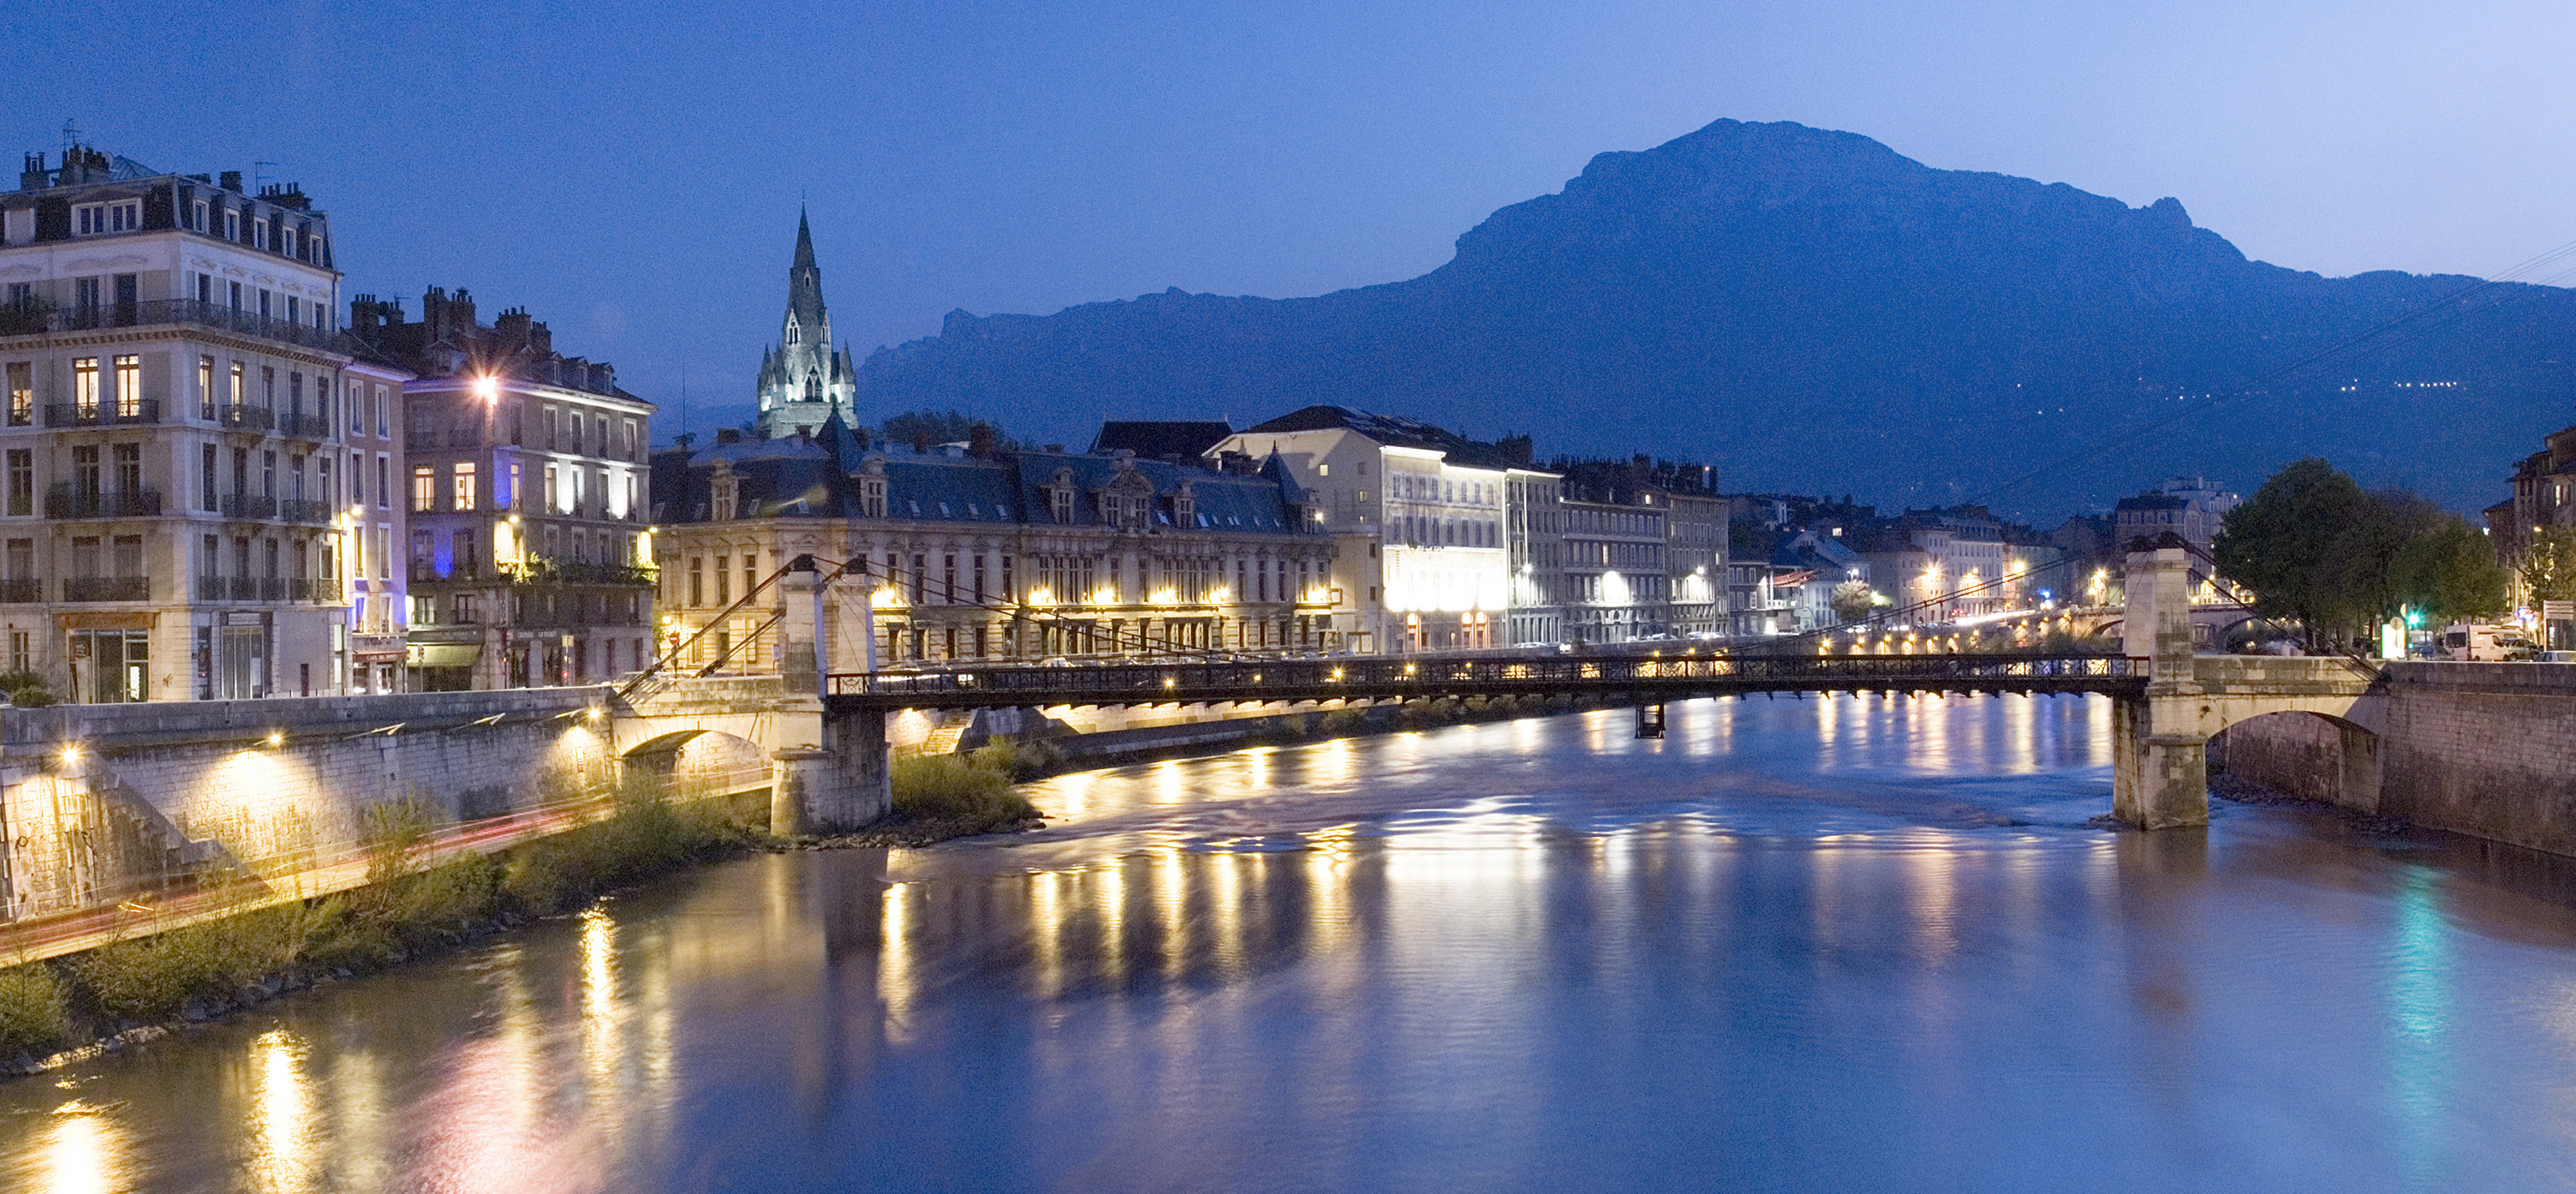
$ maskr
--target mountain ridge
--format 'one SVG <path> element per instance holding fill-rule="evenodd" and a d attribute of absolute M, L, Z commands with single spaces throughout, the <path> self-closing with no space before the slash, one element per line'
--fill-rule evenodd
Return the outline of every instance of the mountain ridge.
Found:
<path fill-rule="evenodd" d="M 2338 279 L 2249 259 L 2170 196 L 2139 208 L 2062 183 L 1928 167 L 1857 133 L 1722 120 L 1651 149 L 1598 153 L 1559 191 L 1502 207 L 1460 235 L 1452 259 L 1417 277 L 1289 300 L 1167 291 L 1036 315 L 949 313 L 939 335 L 876 350 L 861 366 L 861 399 L 880 411 L 935 405 L 1078 428 L 1104 417 L 1266 416 L 1318 401 L 1424 417 L 1481 438 L 1528 431 L 1545 450 L 1714 460 L 1730 487 L 1864 491 L 1891 505 L 1992 498 L 2028 513 L 2098 507 L 2171 471 L 2208 472 L 2248 491 L 2279 461 L 2314 451 L 2378 481 L 2410 482 L 2454 508 L 2471 508 L 2560 415 L 2566 385 L 2535 348 L 2576 334 L 2570 291 L 2523 286 L 2512 303 L 2464 315 L 2443 334 L 2369 347 L 2301 386 L 2306 408 L 2267 394 L 2263 442 L 2202 425 L 2007 495 L 1984 490 L 2118 430 L 2170 414 L 2176 397 L 2222 392 L 2476 283 L 2471 277 L 2376 271 Z M 2331 419 L 2314 406 L 2405 395 L 2396 382 L 2432 382 L 2463 411 L 2384 402 Z M 2389 431 L 2431 438 L 2431 451 L 2390 455 Z M 2475 434 L 2445 434 L 2446 420 L 2472 418 Z"/>

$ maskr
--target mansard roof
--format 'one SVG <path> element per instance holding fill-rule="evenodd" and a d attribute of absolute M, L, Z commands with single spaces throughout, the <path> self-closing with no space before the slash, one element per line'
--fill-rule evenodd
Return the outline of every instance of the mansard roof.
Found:
<path fill-rule="evenodd" d="M 1401 416 L 1393 416 L 1327 404 L 1312 405 L 1243 430 L 1253 433 L 1281 433 L 1324 430 L 1351 430 L 1381 445 L 1444 452 L 1447 462 L 1470 467 L 1505 468 L 1511 465 L 1497 446 L 1472 440 L 1433 424 Z"/>
<path fill-rule="evenodd" d="M 862 518 L 861 485 L 871 477 L 885 478 L 888 521 L 1055 525 L 1050 490 L 1064 478 L 1079 493 L 1068 526 L 1103 527 L 1105 523 L 1091 495 L 1126 477 L 1142 483 L 1158 499 L 1170 499 L 1186 487 L 1192 499 L 1190 526 L 1175 525 L 1177 502 L 1155 500 L 1152 521 L 1157 529 L 1279 534 L 1305 534 L 1298 507 L 1304 498 L 1275 456 L 1257 475 L 1133 458 L 1130 454 L 1002 453 L 983 459 L 943 445 L 918 453 L 909 446 L 865 447 L 835 413 L 812 436 L 741 437 L 702 448 L 668 448 L 654 454 L 652 478 L 655 519 L 671 523 L 702 523 L 711 519 L 713 484 L 720 465 L 736 478 L 740 516 Z"/>

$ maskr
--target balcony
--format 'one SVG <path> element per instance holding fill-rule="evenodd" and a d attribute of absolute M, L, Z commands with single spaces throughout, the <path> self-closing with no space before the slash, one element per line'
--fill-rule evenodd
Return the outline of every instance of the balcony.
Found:
<path fill-rule="evenodd" d="M 11 580 L 0 580 L 0 604 L 33 604 L 43 602 L 43 582 L 37 579 L 15 579 Z"/>
<path fill-rule="evenodd" d="M 495 571 L 513 585 L 548 584 L 594 584 L 652 587 L 658 584 L 658 570 L 652 566 L 635 564 L 601 564 L 539 560 L 520 565 L 503 565 Z"/>
<path fill-rule="evenodd" d="M 274 428 L 276 421 L 275 413 L 264 408 L 244 405 L 228 405 L 216 407 L 216 421 L 224 427 L 255 432 L 266 432 Z"/>
<path fill-rule="evenodd" d="M 256 579 L 248 577 L 233 577 L 228 579 L 227 586 L 230 600 L 241 601 L 250 601 L 257 600 L 259 596 L 259 585 Z"/>
<path fill-rule="evenodd" d="M 227 494 L 221 500 L 221 512 L 224 517 L 238 519 L 271 519 L 277 517 L 278 507 L 277 498 L 242 494 Z"/>
<path fill-rule="evenodd" d="M 122 601 L 144 601 L 149 597 L 149 580 L 143 577 L 70 578 L 64 581 L 64 600 L 71 603 Z"/>
<path fill-rule="evenodd" d="M 298 499 L 288 499 L 279 503 L 279 517 L 288 522 L 326 524 L 332 520 L 335 508 L 330 502 Z"/>
<path fill-rule="evenodd" d="M 191 299 L 173 299 L 102 304 L 98 306 L 49 309 L 25 306 L 0 308 L 0 337 L 169 324 L 192 324 L 218 331 L 244 335 L 316 349 L 333 350 L 341 337 L 338 332 Z"/>
<path fill-rule="evenodd" d="M 67 485 L 56 485 L 48 492 L 45 505 L 46 517 L 54 519 L 156 517 L 162 513 L 162 494 L 152 490 L 99 493 L 78 491 Z"/>
<path fill-rule="evenodd" d="M 295 582 L 299 585 L 309 586 L 309 599 L 317 603 L 328 604 L 336 604 L 343 600 L 344 583 L 336 578 L 321 578 L 308 581 Z"/>
<path fill-rule="evenodd" d="M 49 428 L 152 424 L 161 422 L 162 403 L 156 399 L 141 399 L 136 401 L 86 404 L 50 404 L 44 407 L 44 423 Z"/>
<path fill-rule="evenodd" d="M 332 429 L 330 420 L 318 414 L 302 414 L 289 412 L 276 416 L 276 427 L 279 434 L 292 438 L 315 440 L 324 440 L 330 437 Z"/>

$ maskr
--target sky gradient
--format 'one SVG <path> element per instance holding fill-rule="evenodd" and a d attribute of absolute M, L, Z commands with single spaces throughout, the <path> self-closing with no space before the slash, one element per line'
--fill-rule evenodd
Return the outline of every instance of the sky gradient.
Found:
<path fill-rule="evenodd" d="M 748 406 L 761 349 L 776 333 L 798 204 L 809 205 L 836 336 L 857 352 L 935 332 L 945 311 L 1041 313 L 1168 288 L 1285 298 L 1410 277 L 1446 262 L 1454 238 L 1496 208 L 1560 188 L 1596 151 L 1646 148 L 1720 118 L 1787 120 L 1867 134 L 1930 166 L 2025 175 L 2143 204 L 2169 194 L 2251 257 L 2335 276 L 2373 269 L 2493 274 L 2574 236 L 2576 77 L 2560 62 L 2576 13 L 2551 4 L 2008 5 L 1865 2 L 1198 5 L 1140 3 L 768 5 L 73 5 L 54 0 L 15 14 L 4 131 L 18 150 L 57 149 L 68 117 L 90 141 L 167 171 L 242 171 L 301 183 L 331 214 L 349 290 L 416 299 L 427 284 L 470 288 L 486 312 L 526 305 L 567 352 L 615 362 L 622 384 L 678 415 L 684 369 L 692 424 Z"/>

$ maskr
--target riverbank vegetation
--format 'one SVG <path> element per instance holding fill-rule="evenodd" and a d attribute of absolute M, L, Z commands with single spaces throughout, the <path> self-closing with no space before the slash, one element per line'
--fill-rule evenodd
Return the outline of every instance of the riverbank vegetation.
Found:
<path fill-rule="evenodd" d="M 429 866 L 426 857 L 433 817 L 410 799 L 377 806 L 367 815 L 368 883 L 314 900 L 292 901 L 147 935 L 138 934 L 80 954 L 0 968 L 0 1069 L 28 1069 L 36 1055 L 159 1022 L 200 1020 L 320 981 L 375 970 L 460 944 L 534 916 L 551 915 L 608 888 L 649 878 L 697 860 L 747 848 L 761 837 L 753 818 L 759 811 L 731 798 L 675 802 L 658 783 L 643 781 L 619 787 L 601 820 L 493 854 L 466 852 Z M 229 884 L 248 902 L 265 890 L 254 877 Z"/>

